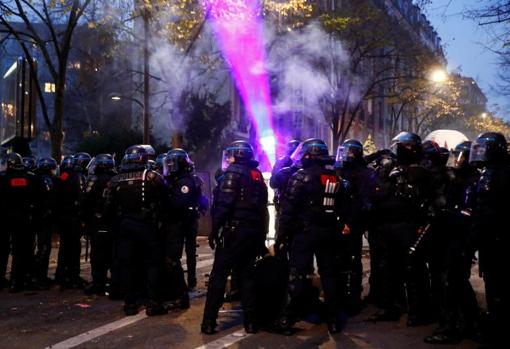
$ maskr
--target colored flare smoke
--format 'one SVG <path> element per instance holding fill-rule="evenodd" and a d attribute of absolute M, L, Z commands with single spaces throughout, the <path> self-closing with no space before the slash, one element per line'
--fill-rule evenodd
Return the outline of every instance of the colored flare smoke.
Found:
<path fill-rule="evenodd" d="M 266 69 L 265 51 L 263 39 L 263 30 L 260 15 L 260 6 L 257 0 L 205 0 L 205 4 L 209 22 L 211 23 L 222 51 L 223 55 L 229 66 L 234 80 L 249 117 L 253 122 L 256 133 L 257 144 L 263 156 L 262 160 L 266 160 L 273 166 L 275 159 L 277 139 L 273 129 L 270 91 L 268 75 Z"/>

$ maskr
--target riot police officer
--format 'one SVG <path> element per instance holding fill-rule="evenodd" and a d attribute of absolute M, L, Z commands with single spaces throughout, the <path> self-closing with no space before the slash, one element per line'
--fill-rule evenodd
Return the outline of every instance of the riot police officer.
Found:
<path fill-rule="evenodd" d="M 212 230 L 209 236 L 209 242 L 212 249 L 216 248 L 215 258 L 209 280 L 207 296 L 201 330 L 204 334 L 214 334 L 218 312 L 223 302 L 224 293 L 228 275 L 231 271 L 238 276 L 244 317 L 244 328 L 249 333 L 255 333 L 259 329 L 255 315 L 255 258 L 263 253 L 265 237 L 267 233 L 267 227 L 266 222 L 268 215 L 267 207 L 268 193 L 262 174 L 257 167 L 259 162 L 254 161 L 254 152 L 250 144 L 244 141 L 236 141 L 227 148 L 226 152 L 230 164 L 226 169 L 217 189 L 212 216 Z"/>
<path fill-rule="evenodd" d="M 469 249 L 469 233 L 472 221 L 466 199 L 466 192 L 472 192 L 480 174 L 474 166 L 469 164 L 469 159 L 472 142 L 467 141 L 459 144 L 452 151 L 447 162 L 448 172 L 448 180 L 445 187 L 446 205 L 444 212 L 444 222 L 448 222 L 447 229 L 441 229 L 441 235 L 436 240 L 442 240 L 434 245 L 436 269 L 440 270 L 439 282 L 439 325 L 432 335 L 425 338 L 426 343 L 437 344 L 454 344 L 459 342 L 463 337 L 476 334 L 478 330 L 479 310 L 476 296 L 470 282 L 473 251 Z"/>
<path fill-rule="evenodd" d="M 79 152 L 74 155 L 74 170 L 84 175 L 85 177 L 87 174 L 88 166 L 89 166 L 92 159 L 90 155 L 91 154 L 89 154 L 85 152 Z"/>
<path fill-rule="evenodd" d="M 273 167 L 272 171 L 272 175 L 276 174 L 280 170 L 285 167 L 289 167 L 292 165 L 292 161 L 291 157 L 293 153 L 299 145 L 300 143 L 299 141 L 294 139 L 295 140 L 291 140 L 287 143 L 285 155 L 281 157 L 278 159 Z"/>
<path fill-rule="evenodd" d="M 5 223 L 1 233 L 11 237 L 12 245 L 12 252 L 11 281 L 10 292 L 20 292 L 24 290 L 30 280 L 27 279 L 32 260 L 33 237 L 32 226 L 32 218 L 36 204 L 37 182 L 34 174 L 26 171 L 23 165 L 22 158 L 18 153 L 10 153 L 7 159 L 7 169 L 0 177 L 0 195 L 2 198 L 2 221 Z"/>
<path fill-rule="evenodd" d="M 119 174 L 112 178 L 107 193 L 107 206 L 115 212 L 120 221 L 118 244 L 118 255 L 120 267 L 120 280 L 122 292 L 125 296 L 124 311 L 127 316 L 138 314 L 138 290 L 143 288 L 149 299 L 146 309 L 146 314 L 150 316 L 163 314 L 167 311 L 162 307 L 161 283 L 163 264 L 163 246 L 164 240 L 159 229 L 162 211 L 167 194 L 167 188 L 163 177 L 156 172 L 148 169 L 149 153 L 144 146 L 135 145 L 128 148 L 122 161 Z M 143 275 L 147 283 L 145 287 L 136 283 L 140 281 L 139 272 Z"/>
<path fill-rule="evenodd" d="M 381 235 L 383 232 L 378 224 L 382 219 L 377 216 L 377 210 L 371 209 L 371 218 L 368 224 L 368 238 L 370 257 L 369 293 L 364 301 L 374 304 L 378 306 L 382 305 L 383 292 L 382 291 L 385 281 L 383 277 L 384 263 L 380 263 L 383 249 Z M 364 157 L 370 168 L 375 172 L 375 188 L 384 192 L 388 192 L 389 182 L 386 180 L 396 164 L 396 155 L 389 149 L 383 149 Z"/>
<path fill-rule="evenodd" d="M 287 145 L 286 154 L 278 159 L 275 164 L 271 172 L 270 185 L 275 191 L 274 200 L 276 211 L 278 211 L 279 207 L 279 203 L 282 195 L 284 194 L 286 185 L 291 176 L 298 168 L 293 166 L 291 156 L 298 146 L 300 142 L 297 140 L 290 140 Z"/>
<path fill-rule="evenodd" d="M 93 159 L 89 167 L 87 181 L 82 201 L 82 213 L 91 244 L 91 265 L 92 283 L 87 286 L 85 290 L 85 294 L 92 295 L 90 294 L 104 295 L 107 281 L 107 273 L 110 268 L 112 263 L 113 243 L 113 235 L 111 217 L 107 217 L 107 213 L 105 209 L 106 192 L 109 181 L 116 174 L 114 157 L 109 154 L 100 154 Z"/>
<path fill-rule="evenodd" d="M 155 171 L 162 175 L 164 175 L 164 164 L 167 153 L 162 153 L 157 156 L 155 162 L 153 169 Z"/>
<path fill-rule="evenodd" d="M 33 275 L 36 286 L 41 289 L 49 289 L 51 281 L 48 277 L 49 260 L 52 246 L 52 237 L 55 221 L 57 198 L 57 190 L 59 183 L 59 178 L 56 176 L 58 165 L 55 159 L 51 158 L 40 158 L 37 162 L 34 172 L 40 183 L 39 199 L 40 205 L 36 211 L 34 217 L 34 227 L 36 238 L 36 251 L 34 261 L 34 266 Z"/>
<path fill-rule="evenodd" d="M 85 189 L 86 181 L 86 169 L 91 159 L 90 155 L 86 153 L 78 153 L 74 156 L 67 156 L 62 160 L 60 168 L 60 177 L 58 193 L 59 221 L 60 244 L 56 276 L 56 280 L 62 288 L 83 288 L 87 282 L 79 276 L 80 274 L 81 238 L 83 234 L 81 216 L 81 208 L 80 203 Z"/>
<path fill-rule="evenodd" d="M 369 319 L 376 321 L 397 321 L 400 317 L 404 306 L 402 302 L 403 294 L 407 293 L 408 313 L 408 326 L 415 326 L 426 323 L 431 322 L 429 288 L 424 283 L 426 271 L 426 266 L 423 253 L 414 253 L 411 249 L 416 243 L 420 233 L 426 225 L 434 197 L 430 171 L 420 164 L 423 150 L 421 139 L 418 135 L 408 132 L 402 132 L 394 138 L 392 147 L 396 153 L 397 162 L 391 169 L 387 176 L 379 180 L 374 203 L 378 226 L 378 232 L 377 236 L 380 240 L 381 253 L 380 270 L 384 282 L 381 302 L 382 310 Z"/>
<path fill-rule="evenodd" d="M 338 264 L 337 259 L 340 233 L 343 228 L 343 224 L 340 220 L 343 190 L 341 180 L 334 171 L 326 168 L 326 164 L 332 164 L 333 160 L 329 157 L 327 145 L 321 139 L 310 139 L 303 142 L 296 150 L 293 156 L 295 162 L 300 164 L 302 168 L 291 177 L 282 201 L 275 247 L 278 255 L 289 251 L 289 271 L 288 292 L 290 302 L 285 305 L 277 325 L 277 329 L 288 334 L 296 321 L 299 311 L 307 277 L 313 270 L 313 257 L 316 256 L 325 296 L 328 328 L 331 333 L 335 333 L 341 330 Z"/>
<path fill-rule="evenodd" d="M 27 156 L 22 158 L 23 161 L 23 165 L 26 171 L 32 172 L 36 169 L 37 165 L 37 157 L 33 156 Z"/>
<path fill-rule="evenodd" d="M 369 168 L 363 156 L 363 145 L 359 141 L 352 139 L 344 142 L 337 150 L 336 166 L 339 176 L 343 179 L 348 199 L 344 212 L 347 226 L 342 237 L 341 272 L 342 278 L 341 283 L 344 299 L 342 303 L 347 307 L 347 311 L 354 314 L 361 310 L 362 279 L 362 254 L 363 234 L 368 228 L 369 215 L 372 207 L 372 202 L 375 191 L 375 171 Z"/>
<path fill-rule="evenodd" d="M 201 195 L 201 186 L 200 182 L 193 173 L 193 164 L 187 153 L 183 149 L 175 148 L 168 152 L 165 159 L 166 177 L 169 187 L 168 209 L 171 214 L 171 219 L 166 220 L 165 225 L 166 244 L 165 263 L 178 300 L 177 305 L 181 308 L 190 308 L 188 290 L 196 286 L 196 238 L 198 226 L 199 208 L 199 202 Z M 188 285 L 186 286 L 181 260 L 184 246 L 186 246 L 186 251 L 188 271 Z"/>
<path fill-rule="evenodd" d="M 474 243 L 479 252 L 480 266 L 485 284 L 485 293 L 488 311 L 486 340 L 489 348 L 501 348 L 508 342 L 507 333 L 510 323 L 508 314 L 510 310 L 509 302 L 510 292 L 509 284 L 504 276 L 508 271 L 510 267 L 508 258 L 506 258 L 508 246 L 510 242 L 507 232 L 508 218 L 508 200 L 510 196 L 510 170 L 508 161 L 507 142 L 502 134 L 494 132 L 488 132 L 480 135 L 472 145 L 469 163 L 481 169 L 481 174 L 476 184 L 473 199 L 473 221 Z"/>

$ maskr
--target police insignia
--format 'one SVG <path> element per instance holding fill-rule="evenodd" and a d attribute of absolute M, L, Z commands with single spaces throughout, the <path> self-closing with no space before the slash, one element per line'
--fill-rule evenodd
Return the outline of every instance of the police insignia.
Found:
<path fill-rule="evenodd" d="M 181 192 L 185 194 L 189 193 L 189 187 L 187 186 L 182 186 L 181 188 Z"/>

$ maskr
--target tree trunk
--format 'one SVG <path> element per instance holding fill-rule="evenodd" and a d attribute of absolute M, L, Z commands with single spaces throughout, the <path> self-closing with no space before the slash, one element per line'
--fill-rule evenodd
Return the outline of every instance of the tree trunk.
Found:
<path fill-rule="evenodd" d="M 52 157 L 56 159 L 59 163 L 63 155 L 62 154 L 64 137 L 63 132 L 63 125 L 64 103 L 64 97 L 65 85 L 62 81 L 57 81 L 54 102 L 54 117 L 52 126 L 50 130 L 51 142 Z"/>

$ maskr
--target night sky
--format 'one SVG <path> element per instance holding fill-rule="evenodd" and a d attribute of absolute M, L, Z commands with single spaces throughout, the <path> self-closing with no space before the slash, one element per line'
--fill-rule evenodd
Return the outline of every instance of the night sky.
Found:
<path fill-rule="evenodd" d="M 433 0 L 426 10 L 427 16 L 443 41 L 449 63 L 448 67 L 450 71 L 460 68 L 463 75 L 471 76 L 476 80 L 489 99 L 489 110 L 494 111 L 500 110 L 496 114 L 510 120 L 510 104 L 508 98 L 499 96 L 496 90 L 498 67 L 496 63 L 498 57 L 484 46 L 490 45 L 491 41 L 490 28 L 479 26 L 477 22 L 464 16 L 466 10 L 480 7 L 480 0 Z"/>

